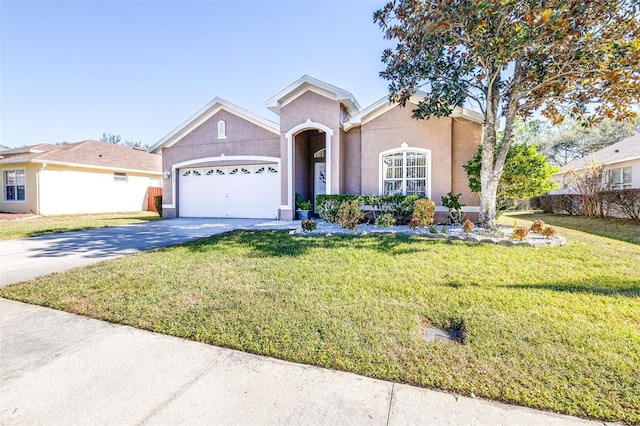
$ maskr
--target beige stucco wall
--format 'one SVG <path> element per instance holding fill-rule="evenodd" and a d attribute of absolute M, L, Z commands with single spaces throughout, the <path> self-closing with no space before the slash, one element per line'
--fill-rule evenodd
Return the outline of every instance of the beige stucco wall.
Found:
<path fill-rule="evenodd" d="M 340 115 L 340 103 L 314 92 L 307 91 L 282 107 L 280 111 L 281 148 L 282 156 L 282 168 L 284 172 L 282 176 L 282 205 L 291 208 L 293 213 L 294 206 L 289 204 L 288 171 L 287 155 L 288 145 L 286 134 L 295 127 L 309 121 L 322 124 L 332 130 L 331 143 L 331 158 L 326 158 L 327 162 L 331 161 L 331 193 L 339 193 L 341 188 L 341 179 L 339 171 L 340 166 L 341 146 Z M 313 162 L 298 163 L 293 162 L 300 167 L 294 167 L 293 188 L 299 187 L 295 179 L 302 174 L 306 176 L 312 176 Z M 298 170 L 305 165 L 309 170 Z M 301 134 L 307 129 L 303 129 L 297 134 Z M 322 134 L 326 142 L 327 134 Z M 288 219 L 284 214 L 281 219 Z M 294 159 L 297 156 L 294 148 Z"/>
<path fill-rule="evenodd" d="M 355 128 L 344 134 L 344 152 L 343 171 L 344 193 L 351 194 L 361 194 L 362 159 L 361 144 L 361 128 Z"/>
<path fill-rule="evenodd" d="M 452 180 L 452 187 L 451 192 L 454 194 L 463 194 L 459 201 L 468 206 L 479 206 L 480 202 L 480 198 L 478 194 L 471 192 L 467 174 L 463 167 L 466 164 L 476 155 L 479 145 L 481 145 L 483 136 L 483 127 L 477 123 L 461 118 L 452 118 L 452 124 L 453 128 L 452 133 L 452 166 L 451 170 Z"/>
<path fill-rule="evenodd" d="M 41 166 L 40 164 L 30 163 L 22 163 L 24 164 L 6 165 L 0 166 L 0 180 L 2 181 L 0 201 L 0 211 L 14 213 L 38 213 L 38 189 L 37 180 L 38 170 Z M 11 170 L 18 170 L 23 168 L 26 174 L 25 197 L 25 201 L 5 201 L 5 192 L 4 171 Z"/>
<path fill-rule="evenodd" d="M 434 200 L 437 205 L 441 205 L 440 198 L 451 190 L 452 180 L 451 170 L 452 134 L 452 118 L 438 118 L 426 120 L 416 120 L 411 117 L 411 105 L 405 108 L 396 107 L 366 123 L 361 126 L 362 143 L 361 154 L 361 192 L 366 195 L 379 193 L 380 178 L 380 153 L 392 149 L 400 149 L 402 144 L 406 143 L 409 148 L 422 148 L 431 150 L 431 191 L 430 198 Z"/>
<path fill-rule="evenodd" d="M 221 110 L 169 148 L 162 148 L 163 164 L 163 170 L 171 170 L 174 165 L 188 161 L 213 157 L 219 157 L 223 155 L 227 157 L 240 155 L 245 156 L 280 157 L 280 139 L 278 135 L 225 110 Z M 178 187 L 179 172 L 168 178 L 163 179 L 163 205 L 170 205 L 175 200 L 177 207 L 178 194 L 176 193 L 174 198 L 173 189 Z M 218 120 L 224 120 L 226 127 L 226 138 L 218 140 Z M 177 208 L 163 207 L 163 213 L 164 217 L 175 217 L 178 213 Z M 202 162 L 198 165 L 210 165 L 223 163 Z M 240 161 L 244 164 L 259 163 L 256 161 Z"/>

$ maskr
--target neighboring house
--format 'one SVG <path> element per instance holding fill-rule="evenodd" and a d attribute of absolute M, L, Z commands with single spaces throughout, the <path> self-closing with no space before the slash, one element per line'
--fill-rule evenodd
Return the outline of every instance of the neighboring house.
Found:
<path fill-rule="evenodd" d="M 447 210 L 441 206 L 441 197 L 449 192 L 461 193 L 466 211 L 477 217 L 479 197 L 470 192 L 466 173 L 462 166 L 475 155 L 482 138 L 483 116 L 467 109 L 456 108 L 450 117 L 416 120 L 412 118 L 412 111 L 421 94 L 411 100 L 405 109 L 391 104 L 384 98 L 363 110 L 350 93 L 308 76 L 303 77 L 267 101 L 265 106 L 280 116 L 279 125 L 218 98 L 207 105 L 153 146 L 150 151 L 162 154 L 164 175 L 163 196 L 163 214 L 168 217 L 235 217 L 292 219 L 295 215 L 295 194 L 299 193 L 305 200 L 314 200 L 317 194 L 419 194 L 435 200 L 442 219 Z"/>
<path fill-rule="evenodd" d="M 18 213 L 32 212 L 44 215 L 138 211 L 147 209 L 147 189 L 151 186 L 161 186 L 161 156 L 140 149 L 91 140 L 81 142 L 61 145 L 44 144 L 0 151 L 0 170 L 2 182 L 2 197 L 0 201 L 0 211 Z"/>
<path fill-rule="evenodd" d="M 570 183 L 566 177 L 570 171 L 578 172 L 589 168 L 595 165 L 602 165 L 609 173 L 608 178 L 611 189 L 623 189 L 640 188 L 640 134 L 638 134 L 611 145 L 582 158 L 574 160 L 562 167 L 560 172 L 553 175 L 552 179 L 561 187 L 551 193 L 554 194 L 571 193 Z"/>

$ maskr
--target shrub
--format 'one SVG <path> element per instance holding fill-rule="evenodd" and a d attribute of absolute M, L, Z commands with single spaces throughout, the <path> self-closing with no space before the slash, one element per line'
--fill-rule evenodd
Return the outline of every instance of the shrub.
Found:
<path fill-rule="evenodd" d="M 411 229 L 415 229 L 415 228 L 419 227 L 420 224 L 419 219 L 415 218 L 412 218 L 409 223 L 408 225 Z"/>
<path fill-rule="evenodd" d="M 532 224 L 530 228 L 530 231 L 536 233 L 540 233 L 543 231 L 545 224 L 545 222 L 541 220 L 535 220 Z"/>
<path fill-rule="evenodd" d="M 541 233 L 542 233 L 542 235 L 548 238 L 550 238 L 556 235 L 557 235 L 557 233 L 556 229 L 551 226 L 548 226 L 544 227 Z"/>
<path fill-rule="evenodd" d="M 374 211 L 374 217 L 376 212 L 383 214 L 388 213 L 392 214 L 396 219 L 397 223 L 404 224 L 408 224 L 412 218 L 414 209 L 414 205 L 417 200 L 421 199 L 421 197 L 414 195 L 402 196 L 404 195 L 386 195 L 382 196 L 375 195 L 364 198 L 364 201 L 372 207 Z"/>
<path fill-rule="evenodd" d="M 468 235 L 474 228 L 475 226 L 473 222 L 468 219 L 466 219 L 462 226 L 463 231 Z"/>
<path fill-rule="evenodd" d="M 435 203 L 431 200 L 426 198 L 415 200 L 412 220 L 417 218 L 419 222 L 419 226 L 423 227 L 433 223 L 433 219 L 435 212 L 436 208 Z"/>
<path fill-rule="evenodd" d="M 441 197 L 441 201 L 443 206 L 449 209 L 449 217 L 452 223 L 455 224 L 460 223 L 462 216 L 462 208 L 465 204 L 460 203 L 459 199 L 462 194 L 453 195 L 452 192 L 448 192 L 447 195 Z"/>
<path fill-rule="evenodd" d="M 437 232 L 437 227 L 435 225 L 431 225 L 430 227 L 429 225 L 428 231 L 433 234 L 436 234 Z"/>
<path fill-rule="evenodd" d="M 375 225 L 379 227 L 392 227 L 396 224 L 396 220 L 394 216 L 390 213 L 386 213 L 376 218 Z"/>
<path fill-rule="evenodd" d="M 631 219 L 640 220 L 640 189 L 626 189 L 622 190 L 603 191 L 599 194 L 606 207 L 607 214 L 613 216 L 622 216 Z"/>
<path fill-rule="evenodd" d="M 157 195 L 155 196 L 154 197 L 154 206 L 158 212 L 160 217 L 162 217 L 162 200 L 163 196 L 161 195 Z"/>
<path fill-rule="evenodd" d="M 338 220 L 338 214 L 342 201 L 360 200 L 363 197 L 355 195 L 335 194 L 330 195 L 322 194 L 316 196 L 317 212 L 321 218 L 330 223 L 336 223 Z"/>
<path fill-rule="evenodd" d="M 317 223 L 315 220 L 311 219 L 303 219 L 301 222 L 301 227 L 305 232 L 309 232 L 315 230 L 317 227 Z"/>
<path fill-rule="evenodd" d="M 520 226 L 515 226 L 513 231 L 512 238 L 522 241 L 525 239 L 529 232 L 529 231 L 526 227 Z"/>
<path fill-rule="evenodd" d="M 343 201 L 340 206 L 337 216 L 337 221 L 339 225 L 343 228 L 352 230 L 356 229 L 357 225 L 364 217 L 362 210 L 362 203 L 360 199 L 354 199 L 350 201 Z"/>

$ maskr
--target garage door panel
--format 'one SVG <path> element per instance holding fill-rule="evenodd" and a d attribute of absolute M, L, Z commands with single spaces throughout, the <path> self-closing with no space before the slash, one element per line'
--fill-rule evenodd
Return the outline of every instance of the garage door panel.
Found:
<path fill-rule="evenodd" d="M 250 218 L 276 218 L 280 201 L 280 178 L 276 164 L 270 165 L 255 165 L 186 169 L 181 170 L 179 188 L 179 211 L 181 217 L 227 217 Z"/>

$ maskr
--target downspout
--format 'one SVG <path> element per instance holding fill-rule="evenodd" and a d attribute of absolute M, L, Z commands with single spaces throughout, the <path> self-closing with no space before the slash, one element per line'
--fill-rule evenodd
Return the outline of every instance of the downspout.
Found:
<path fill-rule="evenodd" d="M 37 193 L 36 202 L 36 214 L 40 215 L 40 199 L 41 195 L 40 186 L 40 175 L 43 170 L 47 167 L 47 163 L 43 161 L 42 166 L 42 167 L 38 169 L 37 179 L 36 184 L 37 188 L 36 189 Z"/>

